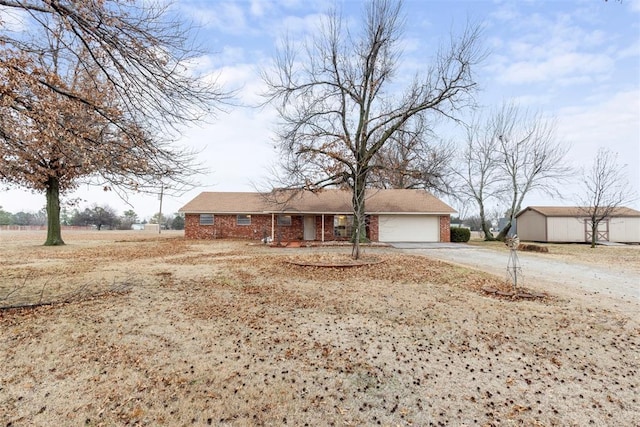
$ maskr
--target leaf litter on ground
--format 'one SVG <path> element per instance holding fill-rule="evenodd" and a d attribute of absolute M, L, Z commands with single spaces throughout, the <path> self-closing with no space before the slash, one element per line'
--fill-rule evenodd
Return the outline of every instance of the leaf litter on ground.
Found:
<path fill-rule="evenodd" d="M 101 425 L 126 424 L 151 425 L 284 425 L 504 425 L 639 425 L 637 407 L 640 331 L 637 321 L 610 309 L 559 298 L 531 301 L 505 301 L 482 294 L 482 286 L 503 286 L 503 279 L 419 256 L 370 250 L 366 254 L 384 262 L 347 269 L 291 265 L 291 259 L 309 260 L 348 256 L 348 250 L 321 250 L 311 253 L 277 252 L 230 242 L 189 242 L 158 239 L 152 242 L 108 242 L 89 259 L 69 251 L 67 260 L 78 268 L 88 261 L 94 268 L 66 277 L 53 265 L 50 272 L 77 285 L 97 276 L 112 284 L 113 277 L 125 277 L 131 288 L 128 293 L 34 309 L 0 312 L 0 352 L 6 356 L 0 372 L 0 420 L 15 425 L 70 424 Z M 153 245 L 152 256 L 137 254 Z M 13 280 L 0 274 L 2 287 Z"/>

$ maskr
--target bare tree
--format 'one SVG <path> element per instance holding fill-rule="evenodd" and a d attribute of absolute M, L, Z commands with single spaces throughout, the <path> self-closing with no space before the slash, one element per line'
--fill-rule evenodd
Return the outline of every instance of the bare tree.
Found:
<path fill-rule="evenodd" d="M 428 127 L 427 120 L 423 115 L 416 115 L 413 119 L 408 121 L 404 126 L 391 136 L 388 142 L 376 154 L 372 162 L 369 179 L 371 187 L 380 188 L 413 189 L 424 189 L 437 193 L 446 194 L 450 192 L 450 177 L 452 173 L 451 164 L 455 152 L 453 144 L 439 140 Z"/>
<path fill-rule="evenodd" d="M 455 192 L 456 196 L 464 201 L 468 200 L 477 205 L 481 227 L 485 240 L 495 240 L 488 224 L 486 204 L 493 200 L 497 199 L 502 189 L 503 177 L 500 173 L 499 162 L 497 155 L 498 141 L 495 130 L 490 122 L 483 125 L 477 120 L 467 128 L 466 143 L 462 153 L 461 165 L 455 172 L 459 183 Z"/>
<path fill-rule="evenodd" d="M 604 220 L 610 217 L 625 204 L 634 200 L 635 195 L 625 176 L 624 166 L 620 167 L 617 162 L 617 154 L 605 148 L 599 148 L 591 168 L 582 171 L 582 183 L 583 195 L 578 197 L 580 217 L 588 217 L 591 237 L 591 247 L 595 249 L 598 233 L 598 226 Z"/>
<path fill-rule="evenodd" d="M 522 201 L 526 195 L 535 190 L 546 192 L 553 195 L 558 195 L 558 184 L 566 181 L 570 170 L 563 161 L 569 147 L 558 142 L 555 135 L 555 121 L 546 118 L 540 113 L 531 113 L 520 110 L 514 103 L 505 103 L 499 111 L 492 117 L 491 126 L 497 139 L 498 163 L 503 180 L 505 196 L 509 203 L 508 208 L 509 217 L 506 225 L 500 231 L 496 239 L 503 241 L 510 229 L 516 214 L 521 210 Z"/>
<path fill-rule="evenodd" d="M 495 240 L 489 228 L 487 203 L 494 200 L 508 205 L 509 220 L 495 239 L 504 240 L 511 227 L 515 216 L 520 210 L 524 197 L 532 191 L 538 190 L 556 194 L 558 183 L 566 180 L 569 169 L 563 161 L 568 148 L 559 144 L 555 138 L 555 123 L 539 113 L 532 114 L 520 110 L 514 103 L 504 103 L 499 109 L 491 112 L 486 119 L 475 120 L 473 124 L 467 128 L 467 135 L 460 168 L 455 172 L 459 183 L 455 192 L 465 199 L 473 201 L 478 207 L 485 240 Z"/>
<path fill-rule="evenodd" d="M 193 153 L 172 147 L 179 126 L 202 118 L 227 97 L 215 83 L 191 73 L 186 65 L 198 52 L 188 44 L 189 30 L 168 15 L 166 6 L 147 2 L 139 3 L 122 0 L 93 2 L 32 0 L 26 1 L 0 0 L 4 12 L 19 13 L 29 32 L 0 32 L 0 77 L 3 83 L 0 89 L 0 181 L 45 192 L 47 198 L 48 232 L 46 245 L 64 244 L 60 234 L 60 193 L 74 189 L 82 180 L 116 190 L 154 191 L 160 180 L 173 182 L 172 188 L 178 191 L 191 185 L 190 177 L 199 171 Z"/>
<path fill-rule="evenodd" d="M 347 30 L 344 20 L 335 11 L 328 16 L 317 36 L 303 43 L 301 51 L 305 58 L 298 58 L 295 44 L 287 39 L 275 59 L 274 70 L 262 73 L 268 88 L 266 99 L 276 105 L 281 119 L 281 126 L 278 135 L 283 160 L 282 167 L 287 187 L 315 190 L 326 186 L 341 186 L 351 188 L 354 214 L 353 258 L 360 257 L 360 241 L 365 235 L 365 189 L 370 183 L 370 173 L 375 164 L 375 157 L 416 114 L 451 117 L 471 102 L 470 95 L 476 88 L 471 69 L 482 57 L 478 49 L 479 29 L 468 27 L 461 37 L 451 40 L 450 46 L 439 50 L 431 65 L 424 68 L 403 91 L 398 90 L 394 80 L 401 54 L 399 43 L 402 32 L 401 2 L 393 0 L 373 0 L 367 7 L 359 37 Z"/>

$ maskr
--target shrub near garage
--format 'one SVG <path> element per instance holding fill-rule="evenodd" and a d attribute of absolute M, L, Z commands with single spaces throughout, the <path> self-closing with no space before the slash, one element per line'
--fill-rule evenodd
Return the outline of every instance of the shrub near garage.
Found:
<path fill-rule="evenodd" d="M 450 231 L 450 241 L 453 242 L 468 242 L 470 239 L 471 233 L 470 235 L 470 230 L 467 228 L 451 228 Z"/>

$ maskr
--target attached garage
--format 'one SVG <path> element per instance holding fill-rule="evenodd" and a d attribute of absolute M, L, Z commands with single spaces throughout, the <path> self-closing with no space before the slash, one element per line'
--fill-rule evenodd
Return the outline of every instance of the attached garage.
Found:
<path fill-rule="evenodd" d="M 440 224 L 439 217 L 435 216 L 421 215 L 379 215 L 379 242 L 440 242 Z"/>

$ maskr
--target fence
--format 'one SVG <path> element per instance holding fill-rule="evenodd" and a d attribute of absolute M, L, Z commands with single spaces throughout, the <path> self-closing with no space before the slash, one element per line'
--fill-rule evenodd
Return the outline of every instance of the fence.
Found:
<path fill-rule="evenodd" d="M 36 231 L 47 230 L 47 225 L 0 225 L 0 231 Z M 64 226 L 64 225 L 60 227 L 63 230 L 76 230 L 80 231 L 87 230 L 92 230 L 97 229 L 93 226 Z"/>

